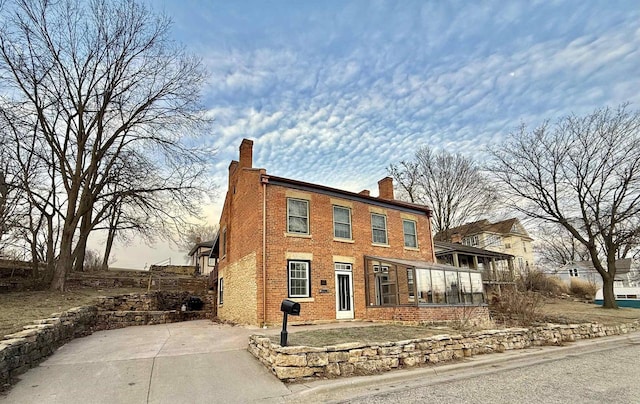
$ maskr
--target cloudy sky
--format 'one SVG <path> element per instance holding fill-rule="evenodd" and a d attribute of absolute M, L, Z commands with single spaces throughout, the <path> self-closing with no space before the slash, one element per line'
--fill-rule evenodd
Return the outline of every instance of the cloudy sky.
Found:
<path fill-rule="evenodd" d="M 570 113 L 584 114 L 600 107 L 632 102 L 632 109 L 640 109 L 640 5 L 635 1 L 388 1 L 226 1 L 167 0 L 152 2 L 154 8 L 172 16 L 174 37 L 201 58 L 211 75 L 209 85 L 203 89 L 204 101 L 216 122 L 205 142 L 219 151 L 213 157 L 217 169 L 213 181 L 221 185 L 217 200 L 206 211 L 209 223 L 217 220 L 224 197 L 227 166 L 237 155 L 241 139 L 254 139 L 254 166 L 267 168 L 267 173 L 354 191 L 377 188 L 376 182 L 386 175 L 388 164 L 409 158 L 416 147 L 422 145 L 465 153 L 482 161 L 484 148 L 499 141 L 521 122 L 532 125 Z M 184 253 L 164 249 L 160 252 L 139 248 L 134 264 L 127 250 L 116 251 L 117 265 L 140 266 L 174 256 L 174 262 L 182 261 Z"/>

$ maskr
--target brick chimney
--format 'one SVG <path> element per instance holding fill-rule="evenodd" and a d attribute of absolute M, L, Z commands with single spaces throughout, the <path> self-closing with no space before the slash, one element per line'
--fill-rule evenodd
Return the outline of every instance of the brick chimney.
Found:
<path fill-rule="evenodd" d="M 390 200 L 394 200 L 393 181 L 391 177 L 385 177 L 378 182 L 379 192 L 379 198 L 384 199 Z"/>
<path fill-rule="evenodd" d="M 247 139 L 243 139 L 239 149 L 240 151 L 239 168 L 252 168 L 252 153 L 253 141 Z"/>
<path fill-rule="evenodd" d="M 370 196 L 370 191 L 366 189 L 361 191 L 358 193 L 361 195 L 367 196 Z"/>

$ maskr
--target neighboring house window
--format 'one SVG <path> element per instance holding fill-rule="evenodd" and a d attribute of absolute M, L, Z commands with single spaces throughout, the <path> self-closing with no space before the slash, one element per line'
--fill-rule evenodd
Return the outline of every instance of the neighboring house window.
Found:
<path fill-rule="evenodd" d="M 288 261 L 289 297 L 310 297 L 310 261 L 291 261 Z"/>
<path fill-rule="evenodd" d="M 472 235 L 474 236 L 466 237 L 463 240 L 463 245 L 472 246 L 478 246 L 479 242 L 478 237 L 478 235 Z"/>
<path fill-rule="evenodd" d="M 511 244 L 509 243 L 505 243 L 505 248 L 507 249 L 511 249 Z"/>
<path fill-rule="evenodd" d="M 338 206 L 334 206 L 333 209 L 334 231 L 334 237 L 338 238 L 347 239 L 352 239 L 351 230 L 351 210 L 348 208 Z"/>
<path fill-rule="evenodd" d="M 500 236 L 496 235 L 490 235 L 489 237 L 488 235 L 486 246 L 501 246 L 502 244 L 502 239 Z"/>
<path fill-rule="evenodd" d="M 287 233 L 305 234 L 309 234 L 309 210 L 308 201 L 299 199 L 287 198 Z"/>
<path fill-rule="evenodd" d="M 411 220 L 403 220 L 404 244 L 405 247 L 417 248 L 416 222 Z"/>
<path fill-rule="evenodd" d="M 219 305 L 223 305 L 224 291 L 224 279 L 222 278 L 220 278 L 219 283 L 219 298 L 218 303 Z"/>
<path fill-rule="evenodd" d="M 372 231 L 373 239 L 373 243 L 382 244 L 388 244 L 387 237 L 386 216 L 378 214 L 372 213 L 371 216 Z"/>
<path fill-rule="evenodd" d="M 572 277 L 578 277 L 578 269 L 576 268 L 570 268 L 569 271 L 569 275 Z"/>
<path fill-rule="evenodd" d="M 227 248 L 227 230 L 225 227 L 222 231 L 220 244 L 221 244 L 222 257 L 224 257 L 226 256 Z"/>

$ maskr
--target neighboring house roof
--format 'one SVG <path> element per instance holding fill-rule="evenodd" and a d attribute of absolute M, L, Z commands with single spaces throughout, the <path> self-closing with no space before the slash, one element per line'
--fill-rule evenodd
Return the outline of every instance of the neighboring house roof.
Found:
<path fill-rule="evenodd" d="M 434 237 L 435 239 L 442 240 L 451 239 L 452 236 L 457 235 L 460 237 L 465 237 L 481 233 L 512 234 L 518 234 L 527 238 L 531 238 L 517 218 L 512 218 L 497 222 L 492 223 L 485 219 L 479 221 L 468 223 L 452 228 L 447 231 L 438 232 Z"/>
<path fill-rule="evenodd" d="M 450 254 L 451 253 L 457 252 L 484 257 L 504 259 L 507 258 L 514 258 L 514 255 L 492 251 L 480 248 L 464 245 L 459 243 L 455 243 L 440 241 L 434 241 L 435 253 L 436 257 Z"/>
<path fill-rule="evenodd" d="M 188 255 L 191 256 L 199 249 L 202 248 L 212 248 L 215 240 L 207 240 L 209 241 L 205 241 L 195 244 L 195 246 L 189 251 Z"/>
<path fill-rule="evenodd" d="M 630 257 L 625 259 L 620 259 L 615 261 L 616 269 L 616 275 L 622 275 L 631 272 L 632 260 Z M 584 270 L 593 272 L 597 272 L 591 261 L 576 261 L 564 265 L 564 268 L 576 268 Z"/>
<path fill-rule="evenodd" d="M 368 204 L 387 207 L 391 206 L 402 210 L 417 211 L 431 216 L 432 210 L 427 206 L 401 201 L 394 199 L 384 199 L 379 197 L 375 197 L 362 193 L 356 193 L 339 189 L 311 183 L 304 182 L 287 178 L 268 175 L 262 176 L 271 184 L 288 186 L 290 188 L 321 193 L 341 197 L 352 200 L 362 201 Z"/>

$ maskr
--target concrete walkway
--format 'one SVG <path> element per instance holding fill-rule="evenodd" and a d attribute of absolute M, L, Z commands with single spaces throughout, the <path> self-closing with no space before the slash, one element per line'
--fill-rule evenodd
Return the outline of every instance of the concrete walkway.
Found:
<path fill-rule="evenodd" d="M 264 330 L 216 324 L 206 320 L 129 328 L 97 332 L 89 336 L 74 340 L 64 346 L 39 366 L 20 376 L 20 381 L 4 395 L 0 395 L 0 403 L 111 403 L 200 403 L 253 402 L 290 394 L 289 390 L 247 352 L 248 336 Z M 272 333 L 279 330 L 267 330 Z"/>

